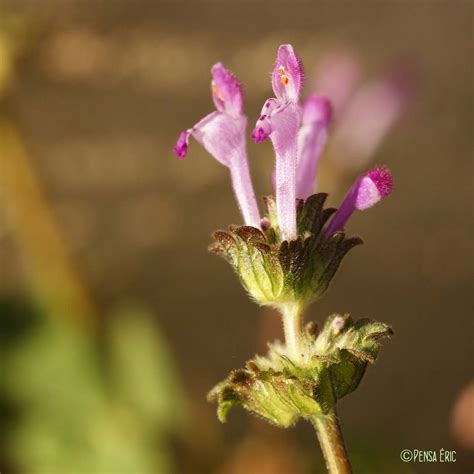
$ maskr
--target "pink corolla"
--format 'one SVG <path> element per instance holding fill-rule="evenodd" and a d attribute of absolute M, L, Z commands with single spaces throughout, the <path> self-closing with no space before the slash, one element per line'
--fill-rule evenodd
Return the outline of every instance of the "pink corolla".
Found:
<path fill-rule="evenodd" d="M 284 239 L 290 240 L 296 237 L 296 209 L 291 203 L 297 198 L 305 199 L 314 193 L 318 163 L 324 149 L 327 139 L 328 127 L 331 116 L 331 105 L 327 98 L 320 95 L 311 95 L 301 107 L 299 100 L 303 83 L 303 71 L 300 59 L 291 45 L 283 45 L 279 48 L 272 76 L 272 86 L 276 97 L 267 100 L 262 109 L 261 114 L 251 136 L 257 144 L 269 137 L 272 142 L 276 156 L 276 166 L 273 175 L 273 181 L 276 197 L 276 205 L 279 228 Z"/>
<path fill-rule="evenodd" d="M 328 138 L 328 127 L 331 119 L 332 111 L 331 104 L 327 98 L 319 95 L 312 95 L 303 103 L 301 125 L 298 132 L 298 140 L 297 151 L 298 155 L 296 175 L 296 196 L 301 199 L 305 199 L 315 193 L 317 168 Z"/>
<path fill-rule="evenodd" d="M 191 128 L 181 132 L 175 147 L 175 153 L 180 159 L 186 156 L 191 135 L 219 162 L 229 168 L 233 187 L 245 224 L 254 227 L 260 228 L 260 216 L 251 179 L 248 163 L 245 134 L 248 121 L 243 113 L 243 92 L 240 84 L 233 74 L 219 62 L 212 67 L 212 97 L 217 110 L 206 116 Z"/>
<path fill-rule="evenodd" d="M 303 81 L 303 72 L 301 63 L 292 45 L 283 45 L 279 47 L 276 61 L 272 75 L 272 86 L 276 97 L 266 100 L 262 109 L 261 114 L 252 133 L 252 138 L 257 144 L 269 137 L 272 142 L 276 156 L 275 180 L 276 207 L 279 227 L 283 240 L 296 239 L 296 179 L 297 157 L 297 139 L 301 118 L 301 112 L 298 103 Z"/>
<path fill-rule="evenodd" d="M 326 237 L 331 236 L 334 232 L 343 231 L 348 220 L 355 210 L 364 210 L 373 206 L 391 193 L 393 186 L 393 180 L 392 175 L 389 169 L 385 167 L 380 167 L 372 170 L 358 178 L 347 194 L 344 200 L 333 217 L 325 233 Z"/>

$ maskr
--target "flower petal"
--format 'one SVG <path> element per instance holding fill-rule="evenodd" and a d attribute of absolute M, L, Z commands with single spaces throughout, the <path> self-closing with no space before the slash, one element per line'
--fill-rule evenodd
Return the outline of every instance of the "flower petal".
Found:
<path fill-rule="evenodd" d="M 247 155 L 245 151 L 240 149 L 229 159 L 229 167 L 231 175 L 232 184 L 242 216 L 246 225 L 260 228 L 261 224 L 261 219 L 254 191 L 249 168 L 248 163 Z"/>
<path fill-rule="evenodd" d="M 229 168 L 231 174 L 232 184 L 238 204 L 246 225 L 260 228 L 260 216 L 255 196 L 248 166 L 245 137 L 246 123 L 246 118 L 242 115 L 236 118 L 226 113 L 216 112 L 195 126 L 193 135 L 206 149 L 212 155 L 220 162 Z"/>
<path fill-rule="evenodd" d="M 278 99 L 295 103 L 297 103 L 302 88 L 303 80 L 303 70 L 301 62 L 292 45 L 287 44 L 279 47 L 277 58 L 272 76 L 272 86 L 275 94 Z"/>
<path fill-rule="evenodd" d="M 220 63 L 216 63 L 211 69 L 212 79 L 212 95 L 214 103 L 218 111 L 225 112 L 235 117 L 242 114 L 243 102 L 243 91 L 240 83 L 234 75 Z"/>
<path fill-rule="evenodd" d="M 174 148 L 175 153 L 178 157 L 178 158 L 182 159 L 186 156 L 189 144 L 189 138 L 190 132 L 187 130 L 181 132 Z"/>
<path fill-rule="evenodd" d="M 242 116 L 235 118 L 225 113 L 219 112 L 213 112 L 197 123 L 193 128 L 188 131 L 213 157 L 226 166 L 229 166 L 229 157 L 235 155 L 236 151 L 245 149 L 245 140 L 246 118 Z"/>
<path fill-rule="evenodd" d="M 273 111 L 280 108 L 276 99 L 267 99 L 262 108 L 260 117 L 257 121 L 256 125 L 252 132 L 251 137 L 255 142 L 257 144 L 258 144 L 265 140 L 273 131 L 270 118 Z"/>
<path fill-rule="evenodd" d="M 296 181 L 296 197 L 305 199 L 315 192 L 317 166 L 327 140 L 327 132 L 328 126 L 331 116 L 331 104 L 325 97 L 314 95 L 307 99 L 303 107 L 302 120 L 302 124 L 298 133 L 298 159 Z"/>
<path fill-rule="evenodd" d="M 258 144 L 266 138 L 270 137 L 276 154 L 275 187 L 277 214 L 280 231 L 284 240 L 291 240 L 296 238 L 296 177 L 297 155 L 297 138 L 301 115 L 299 106 L 295 103 L 282 101 L 275 99 L 268 99 L 265 103 L 260 117 L 252 134 L 254 141 Z"/>
<path fill-rule="evenodd" d="M 270 120 L 273 131 L 270 136 L 276 155 L 276 161 L 275 188 L 277 215 L 280 231 L 284 240 L 291 240 L 296 238 L 296 177 L 297 155 L 297 135 L 300 122 L 300 112 L 299 107 L 295 104 L 288 104 L 280 109 L 276 109 L 271 115 Z"/>

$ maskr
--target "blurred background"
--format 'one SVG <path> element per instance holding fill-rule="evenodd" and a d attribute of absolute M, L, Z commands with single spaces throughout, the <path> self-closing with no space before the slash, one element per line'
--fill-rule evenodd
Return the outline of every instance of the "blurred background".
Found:
<path fill-rule="evenodd" d="M 133 473 L 304 474 L 325 471 L 312 426 L 302 423 L 287 431 L 271 427 L 236 409 L 225 426 L 218 423 L 214 406 L 205 401 L 207 390 L 266 346 L 266 341 L 283 337 L 278 316 L 251 304 L 228 265 L 206 252 L 211 231 L 240 221 L 226 170 L 193 141 L 187 160 L 178 161 L 171 150 L 179 133 L 213 110 L 209 87 L 211 65 L 222 60 L 244 83 L 249 124 L 254 122 L 265 99 L 272 96 L 269 77 L 279 43 L 293 43 L 306 69 L 305 93 L 327 93 L 337 106 L 331 141 L 321 163 L 318 190 L 330 192 L 330 204 L 337 204 L 356 175 L 376 163 L 389 165 L 395 176 L 394 194 L 381 205 L 353 217 L 348 231 L 363 237 L 366 244 L 348 255 L 328 294 L 310 308 L 305 318 L 319 321 L 334 312 L 378 319 L 394 326 L 396 337 L 385 344 L 375 368 L 370 367 L 360 388 L 340 403 L 339 414 L 356 473 L 470 473 L 474 465 L 474 411 L 472 293 L 473 3 L 469 1 L 235 1 L 181 1 L 3 0 L 0 6 L 0 423 L 0 472 L 5 473 Z M 269 194 L 273 156 L 270 144 L 248 146 L 257 195 Z M 400 459 L 401 449 L 442 449 L 457 451 L 456 464 L 403 464 Z"/>

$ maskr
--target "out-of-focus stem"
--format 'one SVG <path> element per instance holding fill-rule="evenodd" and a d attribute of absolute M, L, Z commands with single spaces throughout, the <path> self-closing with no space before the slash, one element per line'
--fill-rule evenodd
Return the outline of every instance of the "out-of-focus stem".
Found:
<path fill-rule="evenodd" d="M 7 120 L 0 116 L 0 189 L 11 229 L 23 260 L 33 290 L 47 311 L 61 317 L 71 317 L 90 324 L 95 320 L 95 313 L 91 300 L 74 267 L 58 227 L 57 222 L 44 194 L 40 181 L 31 165 L 19 134 Z"/>
<path fill-rule="evenodd" d="M 338 421 L 335 409 L 324 415 L 313 416 L 311 422 L 315 428 L 324 457 L 329 474 L 352 474 L 351 466 Z"/>

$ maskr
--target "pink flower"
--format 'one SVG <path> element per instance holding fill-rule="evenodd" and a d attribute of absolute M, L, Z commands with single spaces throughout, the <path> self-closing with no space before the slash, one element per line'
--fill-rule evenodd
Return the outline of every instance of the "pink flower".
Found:
<path fill-rule="evenodd" d="M 361 84 L 362 65 L 356 53 L 350 50 L 340 50 L 328 54 L 321 59 L 317 72 L 315 83 L 315 92 L 325 96 L 330 100 L 334 110 L 334 132 L 331 142 L 334 157 L 345 167 L 351 169 L 358 169 L 368 163 L 385 137 L 403 115 L 416 92 L 417 86 L 416 67 L 403 63 L 397 63 L 391 66 L 389 72 L 369 82 Z"/>
<path fill-rule="evenodd" d="M 283 240 L 293 240 L 297 237 L 296 222 L 296 179 L 298 130 L 300 125 L 301 115 L 298 103 L 303 81 L 303 71 L 300 61 L 291 45 L 283 45 L 279 47 L 275 65 L 272 75 L 272 86 L 276 97 L 267 100 L 262 109 L 261 114 L 252 133 L 252 138 L 258 144 L 270 136 L 276 155 L 275 192 L 278 223 Z"/>
<path fill-rule="evenodd" d="M 389 76 L 381 78 L 363 85 L 354 95 L 341 116 L 335 130 L 334 143 L 336 155 L 352 168 L 360 167 L 370 159 L 387 134 L 399 120 L 403 113 L 411 94 L 407 87 L 406 82 Z"/>
<path fill-rule="evenodd" d="M 349 191 L 340 207 L 338 209 L 331 221 L 325 232 L 327 238 L 336 232 L 343 231 L 347 221 L 355 210 L 364 210 L 373 206 L 391 193 L 393 186 L 393 180 L 392 175 L 389 169 L 384 167 L 378 167 L 359 177 Z"/>
<path fill-rule="evenodd" d="M 243 95 L 241 86 L 236 77 L 219 62 L 212 67 L 212 97 L 217 110 L 206 116 L 191 128 L 181 132 L 174 149 L 177 156 L 182 159 L 186 156 L 191 135 L 219 162 L 229 168 L 233 187 L 245 224 L 254 227 L 260 228 L 260 215 L 257 204 L 248 165 L 245 134 L 248 121 L 242 111 L 243 107 Z"/>
<path fill-rule="evenodd" d="M 305 102 L 303 106 L 301 126 L 298 132 L 298 158 L 296 174 L 296 196 L 302 199 L 306 199 L 315 192 L 317 167 L 328 137 L 328 127 L 332 113 L 332 108 L 329 100 L 324 97 L 317 95 L 311 95 Z"/>

